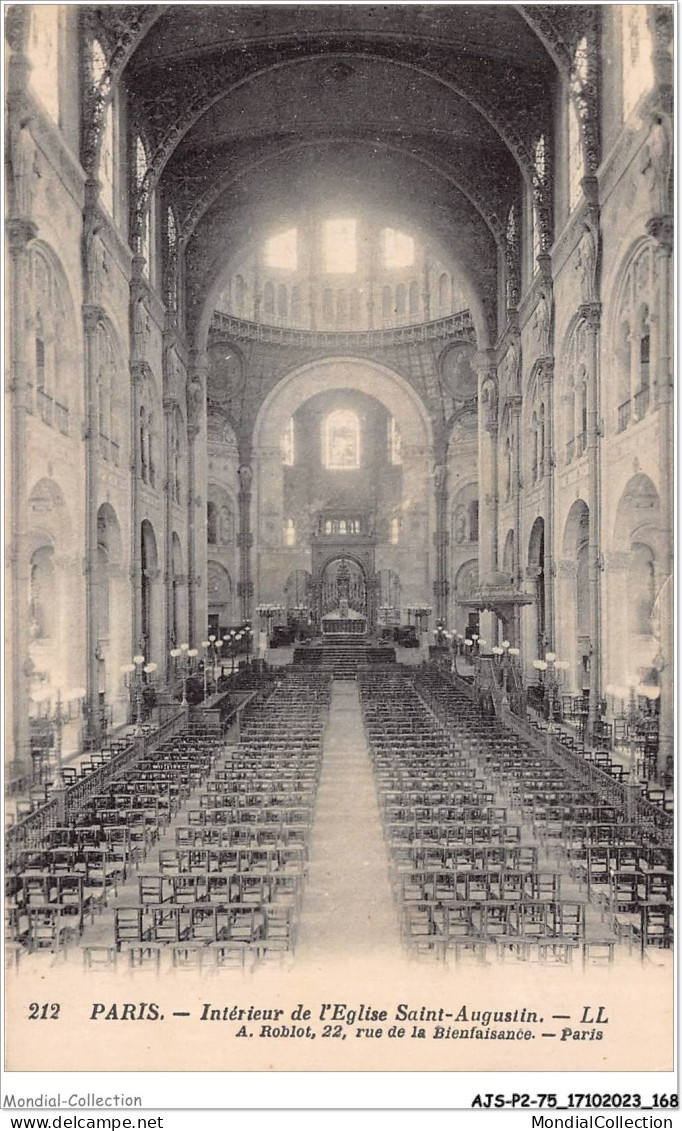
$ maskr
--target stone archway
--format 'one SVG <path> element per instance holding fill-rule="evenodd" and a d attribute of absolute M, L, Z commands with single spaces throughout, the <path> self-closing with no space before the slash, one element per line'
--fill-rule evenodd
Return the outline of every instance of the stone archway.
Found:
<path fill-rule="evenodd" d="M 431 603 L 433 593 L 432 556 L 427 549 L 432 545 L 435 526 L 435 496 L 433 486 L 433 438 L 431 422 L 425 406 L 411 385 L 399 374 L 376 362 L 360 358 L 324 358 L 300 367 L 281 380 L 264 401 L 255 424 L 253 436 L 253 479 L 251 528 L 253 532 L 255 604 L 278 600 L 282 595 L 275 590 L 277 575 L 273 569 L 267 574 L 263 559 L 278 556 L 268 542 L 268 555 L 259 552 L 269 540 L 263 515 L 274 531 L 284 527 L 284 469 L 282 457 L 281 438 L 297 411 L 311 399 L 323 392 L 345 390 L 362 393 L 378 402 L 394 420 L 401 437 L 402 509 L 401 543 L 388 563 L 400 574 L 403 600 L 406 604 Z M 316 576 L 312 560 L 314 550 L 299 543 L 296 548 L 298 568 L 307 568 Z M 372 593 L 370 609 L 374 610 L 374 562 L 364 561 L 362 567 L 368 570 L 368 591 Z M 361 551 L 373 554 L 376 538 L 370 533 Z M 291 548 L 284 552 L 291 558 Z M 339 557 L 345 551 L 339 546 Z"/>

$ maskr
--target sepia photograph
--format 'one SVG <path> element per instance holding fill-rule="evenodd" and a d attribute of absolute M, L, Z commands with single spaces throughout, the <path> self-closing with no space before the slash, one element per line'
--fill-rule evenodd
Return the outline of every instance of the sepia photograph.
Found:
<path fill-rule="evenodd" d="M 26 1073 L 392 1073 L 596 1073 L 672 1074 L 674 1043 L 674 117 L 674 4 L 265 3 L 3 4 L 5 140 L 4 720 L 5 1088 L 13 1107 L 75 1105 L 27 1101 Z M 645 1093 L 619 1083 L 620 1107 L 677 1106 L 653 1081 Z M 600 1092 L 599 1074 L 587 1090 L 563 1080 L 558 1106 L 579 1109 L 578 1093 Z M 468 1087 L 463 1106 L 491 1107 L 484 1078 Z M 508 1077 L 498 1108 L 520 1091 Z"/>

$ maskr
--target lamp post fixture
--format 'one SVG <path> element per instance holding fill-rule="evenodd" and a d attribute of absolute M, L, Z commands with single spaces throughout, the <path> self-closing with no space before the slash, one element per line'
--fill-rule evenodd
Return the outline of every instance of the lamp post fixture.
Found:
<path fill-rule="evenodd" d="M 187 682 L 191 671 L 194 658 L 198 655 L 198 648 L 191 649 L 188 643 L 182 643 L 179 648 L 171 649 L 170 654 L 179 670 L 182 681 L 182 699 L 181 704 L 184 708 L 188 705 L 187 694 Z"/>
<path fill-rule="evenodd" d="M 63 727 L 77 716 L 73 709 L 74 703 L 78 704 L 77 710 L 81 709 L 82 702 L 86 696 L 86 691 L 82 688 L 75 688 L 69 691 L 63 697 L 61 689 L 47 688 L 41 697 L 41 701 L 47 702 L 47 710 L 44 717 L 54 726 L 54 741 L 53 746 L 55 766 L 55 773 L 53 788 L 59 789 L 64 787 L 62 754 L 63 736 Z"/>
<path fill-rule="evenodd" d="M 204 650 L 203 663 L 203 699 L 206 700 L 207 696 L 208 663 L 208 651 L 211 646 L 211 642 L 215 641 L 215 637 L 213 636 L 207 640 L 201 641 L 201 646 Z"/>

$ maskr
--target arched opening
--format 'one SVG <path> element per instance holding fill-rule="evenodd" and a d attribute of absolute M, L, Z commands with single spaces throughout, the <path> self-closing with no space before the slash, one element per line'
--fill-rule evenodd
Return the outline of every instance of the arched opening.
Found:
<path fill-rule="evenodd" d="M 158 586 L 158 557 L 156 537 L 151 522 L 145 518 L 141 525 L 140 537 L 141 557 L 141 592 L 140 639 L 139 644 L 142 653 L 148 662 L 153 660 L 159 649 L 158 632 L 158 610 L 156 606 L 156 593 Z"/>
<path fill-rule="evenodd" d="M 545 589 L 545 573 L 544 569 L 545 551 L 545 526 L 543 517 L 539 517 L 534 520 L 529 539 L 527 576 L 531 584 L 535 600 L 533 605 L 529 606 L 527 616 L 529 624 L 529 639 L 531 654 L 530 660 L 544 656 L 546 640 Z"/>
<path fill-rule="evenodd" d="M 556 605 L 557 615 L 557 649 L 562 659 L 566 659 L 570 665 L 568 672 L 572 689 L 585 694 L 589 692 L 592 648 L 590 616 L 590 587 L 588 553 L 589 531 L 589 509 L 584 500 L 578 499 L 573 504 L 568 514 L 564 529 L 560 575 L 561 582 Z"/>
<path fill-rule="evenodd" d="M 612 592 L 612 616 L 625 615 L 623 627 L 627 633 L 627 647 L 612 647 L 608 664 L 609 678 L 622 687 L 635 688 L 646 674 L 646 681 L 651 682 L 651 672 L 661 648 L 661 627 L 659 620 L 657 601 L 666 579 L 661 574 L 660 498 L 654 483 L 642 472 L 627 481 L 616 510 L 614 529 L 616 553 L 610 588 Z"/>
<path fill-rule="evenodd" d="M 212 633 L 221 635 L 234 624 L 235 616 L 234 609 L 232 580 L 229 572 L 221 563 L 209 560 L 208 565 L 208 617 L 209 627 Z"/>

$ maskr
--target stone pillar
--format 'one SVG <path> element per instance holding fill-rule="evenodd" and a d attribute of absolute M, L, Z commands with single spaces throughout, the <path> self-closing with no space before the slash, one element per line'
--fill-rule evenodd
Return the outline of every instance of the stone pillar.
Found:
<path fill-rule="evenodd" d="M 253 583 L 251 569 L 251 550 L 253 543 L 253 535 L 251 527 L 251 502 L 252 494 L 251 490 L 253 475 L 250 463 L 243 462 L 238 470 L 239 482 L 239 496 L 238 500 L 239 514 L 239 533 L 237 539 L 237 544 L 239 552 L 239 579 L 237 589 L 240 605 L 240 614 L 242 621 L 250 620 L 252 613 Z"/>
<path fill-rule="evenodd" d="M 173 616 L 175 579 L 173 553 L 174 449 L 174 419 L 178 404 L 176 397 L 166 395 L 163 399 L 164 425 L 164 454 L 165 470 L 163 483 L 164 497 L 164 542 L 165 546 L 164 595 L 165 622 L 164 635 L 164 661 L 163 668 L 165 679 L 169 661 L 169 651 L 181 642 L 173 639 Z"/>
<path fill-rule="evenodd" d="M 553 650 L 556 642 L 554 595 L 555 584 L 554 539 L 554 469 L 555 465 L 553 437 L 554 433 L 554 399 L 553 394 L 554 358 L 542 358 L 539 374 L 539 387 L 545 414 L 544 421 L 544 446 L 542 454 L 543 467 L 544 521 L 544 556 L 543 561 L 544 583 L 545 632 L 548 650 Z"/>
<path fill-rule="evenodd" d="M 673 334 L 672 304 L 673 298 L 673 216 L 663 215 L 651 219 L 647 226 L 649 233 L 656 242 L 655 256 L 657 295 L 655 398 L 658 414 L 659 451 L 658 455 L 662 554 L 659 564 L 660 585 L 658 599 L 660 623 L 660 674 L 659 773 L 663 772 L 674 751 L 674 647 L 673 592 L 674 514 L 673 461 L 674 445 Z"/>
<path fill-rule="evenodd" d="M 478 375 L 478 471 L 479 493 L 479 580 L 498 570 L 498 507 L 499 497 L 498 474 L 498 387 L 494 351 L 487 349 L 476 354 L 474 360 Z M 491 645 L 496 632 L 497 620 L 492 613 L 482 613 L 480 620 L 480 636 Z"/>
<path fill-rule="evenodd" d="M 98 651 L 96 606 L 97 596 L 98 547 L 97 514 L 99 439 L 98 398 L 98 373 L 99 367 L 98 328 L 103 317 L 103 310 L 96 304 L 87 301 L 83 307 L 84 349 L 86 400 L 85 460 L 86 468 L 85 573 L 86 587 L 86 676 L 88 735 L 94 746 L 98 744 L 100 736 Z"/>
<path fill-rule="evenodd" d="M 25 326 L 29 315 L 27 287 L 28 243 L 35 237 L 36 227 L 30 220 L 17 218 L 7 221 L 7 243 L 10 260 L 8 283 L 9 342 L 8 355 L 9 493 L 7 523 L 8 538 L 7 543 L 8 595 L 6 637 L 12 644 L 8 655 L 10 692 L 8 705 L 7 734 L 11 736 L 10 781 L 31 773 L 29 718 L 29 618 L 28 613 L 30 574 L 25 527 L 27 505 L 26 460 L 26 416 L 31 409 L 27 375 Z"/>
<path fill-rule="evenodd" d="M 448 574 L 448 552 L 449 540 L 448 517 L 447 460 L 447 449 L 442 454 L 436 468 L 434 479 L 435 479 L 436 528 L 434 534 L 434 543 L 436 554 L 434 589 L 436 619 L 447 623 L 449 585 Z"/>
<path fill-rule="evenodd" d="M 580 312 L 586 324 L 587 340 L 586 358 L 587 376 L 587 444 L 589 487 L 588 563 L 591 655 L 590 662 L 590 687 L 589 732 L 593 732 L 599 719 L 598 702 L 602 694 L 601 575 L 603 564 L 601 550 L 600 406 L 599 389 L 599 348 L 601 305 L 596 302 L 582 304 Z"/>
<path fill-rule="evenodd" d="M 187 493 L 188 629 L 189 643 L 195 647 L 204 636 L 205 626 L 199 625 L 197 593 L 202 581 L 197 568 L 200 552 L 199 539 L 206 540 L 205 527 L 205 513 L 201 511 L 201 498 L 197 495 L 198 469 L 198 457 L 197 442 L 206 413 L 205 385 L 208 369 L 206 354 L 194 358 L 190 366 L 187 385 L 188 484 Z"/>
<path fill-rule="evenodd" d="M 507 397 L 511 412 L 513 444 L 512 488 L 514 504 L 514 547 L 512 568 L 513 572 L 513 587 L 518 589 L 521 579 L 521 498 L 522 486 L 521 463 L 521 428 L 520 424 L 522 401 L 521 394 L 512 394 Z M 520 606 L 515 605 L 513 610 L 512 633 L 512 643 L 517 646 L 521 640 Z"/>

